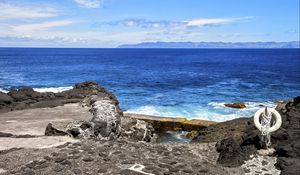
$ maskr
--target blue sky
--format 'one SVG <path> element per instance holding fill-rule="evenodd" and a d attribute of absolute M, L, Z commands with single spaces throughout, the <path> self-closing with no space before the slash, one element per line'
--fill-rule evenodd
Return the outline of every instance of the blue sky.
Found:
<path fill-rule="evenodd" d="M 122 44 L 131 44 L 143 42 L 154 42 L 158 41 L 175 42 L 182 42 L 186 41 L 199 42 L 210 42 L 214 41 L 235 42 L 278 41 L 299 41 L 299 0 L 53 0 L 49 1 L 39 0 L 0 0 L 0 46 L 39 47 L 115 47 Z"/>

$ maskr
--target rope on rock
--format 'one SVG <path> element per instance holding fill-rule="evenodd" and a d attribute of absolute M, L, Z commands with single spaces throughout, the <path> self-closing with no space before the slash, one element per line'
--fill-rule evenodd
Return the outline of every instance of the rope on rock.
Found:
<path fill-rule="evenodd" d="M 271 132 L 273 132 L 279 129 L 282 123 L 282 120 L 280 115 L 275 109 L 271 108 L 269 110 L 266 106 L 266 108 L 258 110 L 255 114 L 254 119 L 254 123 L 257 128 L 261 131 L 262 139 L 267 148 L 271 145 Z M 275 120 L 271 120 L 273 116 Z"/>
<path fill-rule="evenodd" d="M 272 113 L 267 110 L 267 107 L 266 107 L 264 112 L 262 113 L 261 118 L 261 130 L 262 140 L 265 144 L 267 148 L 268 147 L 271 145 L 271 135 L 269 131 L 272 117 Z"/>

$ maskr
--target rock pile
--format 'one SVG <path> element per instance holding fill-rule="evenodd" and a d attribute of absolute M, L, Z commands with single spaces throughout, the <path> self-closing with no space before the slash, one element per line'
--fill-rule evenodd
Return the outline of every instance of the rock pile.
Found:
<path fill-rule="evenodd" d="M 76 84 L 74 89 L 62 93 L 57 94 L 53 93 L 55 97 L 56 96 L 65 96 L 65 98 L 69 98 L 78 97 L 80 103 L 84 106 L 90 108 L 90 112 L 92 113 L 93 117 L 90 121 L 74 121 L 70 123 L 67 127 L 62 130 L 56 128 L 50 123 L 47 127 L 45 131 L 45 135 L 48 136 L 69 135 L 75 138 L 87 139 L 91 138 L 99 140 L 114 140 L 120 138 L 125 138 L 134 141 L 143 141 L 150 142 L 156 140 L 156 139 L 152 125 L 140 120 L 134 119 L 130 119 L 127 117 L 123 117 L 123 114 L 114 95 L 110 93 L 95 83 L 93 82 L 83 82 L 85 83 Z M 75 96 L 76 93 L 80 95 Z M 41 93 L 33 92 L 39 94 Z M 50 103 L 52 102 L 46 101 Z"/>
<path fill-rule="evenodd" d="M 285 108 L 280 111 L 283 121 L 282 127 L 278 131 L 271 135 L 271 139 L 273 143 L 276 150 L 275 154 L 278 157 L 276 165 L 281 171 L 282 169 L 282 174 L 299 174 L 300 170 L 300 96 L 294 98 L 294 100 L 287 103 L 286 104 Z"/>
<path fill-rule="evenodd" d="M 63 105 L 67 103 L 77 103 L 82 101 L 86 97 L 93 95 L 105 96 L 111 99 L 114 104 L 118 107 L 118 102 L 113 94 L 104 89 L 94 82 L 88 81 L 82 83 L 76 84 L 73 89 L 57 93 L 49 92 L 44 92 L 42 93 L 34 91 L 32 88 L 23 88 L 16 90 L 10 91 L 8 94 L 0 92 L 0 112 L 5 112 L 9 111 L 26 109 L 31 108 L 35 108 L 52 107 L 59 106 Z M 122 112 L 120 108 L 117 108 L 118 112 Z"/>
<path fill-rule="evenodd" d="M 253 123 L 253 118 L 245 119 L 237 119 L 218 124 L 214 126 L 211 126 L 202 131 L 200 131 L 198 136 L 193 141 L 197 141 L 211 142 L 215 141 L 217 142 L 216 146 L 217 150 L 220 154 L 218 160 L 218 162 L 225 166 L 234 167 L 242 165 L 249 157 L 263 147 L 260 137 L 260 132 L 255 127 Z M 274 156 L 277 156 L 277 160 L 276 167 L 281 170 L 281 174 L 298 174 L 300 171 L 300 103 L 300 97 L 297 97 L 293 100 L 281 105 L 276 109 L 280 112 L 283 122 L 281 128 L 277 131 L 271 134 L 271 139 L 272 143 L 271 147 L 275 148 Z"/>
<path fill-rule="evenodd" d="M 85 101 L 85 105 L 91 107 L 90 111 L 93 115 L 92 121 L 78 122 L 72 123 L 66 128 L 66 132 L 76 138 L 90 138 L 105 139 L 112 140 L 117 138 L 120 136 L 121 128 L 120 124 L 122 113 L 118 105 L 108 96 L 104 94 L 99 95 L 93 95 L 84 100 Z"/>

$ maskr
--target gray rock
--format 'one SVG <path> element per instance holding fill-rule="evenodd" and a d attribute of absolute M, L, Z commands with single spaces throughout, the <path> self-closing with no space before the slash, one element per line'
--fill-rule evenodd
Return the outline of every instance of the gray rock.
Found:
<path fill-rule="evenodd" d="M 0 105 L 3 104 L 9 104 L 13 102 L 13 98 L 6 94 L 7 93 L 0 92 Z"/>
<path fill-rule="evenodd" d="M 282 124 L 281 128 L 277 131 L 271 134 L 271 138 L 272 146 L 276 150 L 274 154 L 277 156 L 277 163 L 274 165 L 281 170 L 281 174 L 298 174 L 300 171 L 300 108 L 300 96 L 293 99 L 295 100 L 289 102 L 285 104 L 285 106 L 280 105 L 277 109 L 280 113 L 282 118 Z M 249 153 L 252 154 L 262 147 L 260 140 L 260 132 L 254 127 L 252 122 L 253 118 L 249 118 L 249 126 L 245 127 L 241 130 L 239 129 L 235 131 L 235 135 L 230 136 L 225 138 L 221 140 L 216 144 L 217 150 L 220 153 L 218 161 L 221 164 L 229 167 L 241 165 L 244 161 L 249 159 Z"/>
<path fill-rule="evenodd" d="M 94 129 L 94 133 L 96 137 L 101 138 L 115 139 L 118 138 L 121 132 L 121 128 L 120 124 L 121 120 L 120 115 L 114 103 L 109 99 L 102 99 L 100 98 L 92 104 L 92 109 L 93 117 L 91 121 L 94 125 L 93 124 Z"/>
<path fill-rule="evenodd" d="M 46 128 L 45 131 L 45 135 L 48 136 L 61 136 L 68 135 L 68 133 L 53 127 L 51 123 L 49 123 Z"/>
<path fill-rule="evenodd" d="M 49 107 L 53 107 L 63 105 L 67 103 L 76 103 L 80 102 L 87 97 L 95 95 L 98 97 L 105 97 L 111 100 L 111 101 L 116 107 L 119 114 L 122 114 L 122 112 L 118 105 L 118 101 L 116 100 L 115 96 L 103 88 L 98 85 L 96 82 L 87 81 L 86 82 L 75 84 L 74 88 L 70 90 L 64 91 L 59 93 L 45 92 L 42 93 L 34 91 L 33 89 L 29 87 L 11 91 L 7 94 L 0 92 L 0 112 L 5 112 L 13 110 L 19 110 L 33 108 Z"/>
<path fill-rule="evenodd" d="M 157 140 L 157 136 L 154 131 L 155 131 L 151 124 L 148 123 L 144 121 L 131 118 L 127 117 L 123 117 L 121 122 L 122 130 L 122 134 L 121 134 L 123 138 L 133 141 L 137 141 L 154 142 Z"/>
<path fill-rule="evenodd" d="M 35 91 L 31 88 L 27 87 L 29 88 L 25 88 L 17 90 L 10 91 L 8 94 L 10 96 L 16 101 L 18 102 L 23 101 L 30 99 L 36 99 L 42 97 L 41 93 Z"/>

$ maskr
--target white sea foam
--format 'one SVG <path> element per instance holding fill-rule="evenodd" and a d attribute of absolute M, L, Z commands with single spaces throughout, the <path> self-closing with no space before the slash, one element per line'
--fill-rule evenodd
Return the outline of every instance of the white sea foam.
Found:
<path fill-rule="evenodd" d="M 67 86 L 69 87 L 52 87 L 38 88 L 33 88 L 35 91 L 40 92 L 52 92 L 56 93 L 72 89 L 74 87 L 70 86 Z"/>
<path fill-rule="evenodd" d="M 216 108 L 217 107 L 225 107 L 224 104 L 226 103 L 222 102 L 211 102 L 207 104 L 210 106 L 212 106 Z"/>
<path fill-rule="evenodd" d="M 125 111 L 127 113 L 134 113 L 138 114 L 153 115 L 160 115 L 160 113 L 154 106 L 150 106 L 150 105 L 148 106 L 143 106 Z"/>
<path fill-rule="evenodd" d="M 244 116 L 237 113 L 228 114 L 224 114 L 210 110 L 206 108 L 200 107 L 201 106 L 195 107 L 195 106 L 187 110 L 183 109 L 179 107 L 178 108 L 174 107 L 153 106 L 148 105 L 150 106 L 143 106 L 125 111 L 125 113 L 131 113 L 149 115 L 159 116 L 170 117 L 184 117 L 190 119 L 201 119 L 206 120 L 217 121 L 219 122 L 229 120 L 240 117 Z"/>
<path fill-rule="evenodd" d="M 187 141 L 190 139 L 187 139 L 186 134 L 189 132 L 181 131 L 167 131 L 167 133 L 171 134 L 176 140 L 181 141 Z"/>
<path fill-rule="evenodd" d="M 277 105 L 272 102 L 245 102 L 247 108 L 239 109 L 229 108 L 224 106 L 225 102 L 212 102 L 205 106 L 180 106 L 174 107 L 158 106 L 148 105 L 130 109 L 124 112 L 131 113 L 160 116 L 173 117 L 184 117 L 190 119 L 199 119 L 215 121 L 220 122 L 230 120 L 237 118 L 246 117 L 252 117 L 259 108 L 266 107 L 273 108 Z"/>
<path fill-rule="evenodd" d="M 6 93 L 10 92 L 4 89 L 0 88 L 0 92 Z"/>
<path fill-rule="evenodd" d="M 165 107 L 161 106 L 157 106 L 148 105 L 144 106 L 143 106 L 132 109 L 125 111 L 125 113 L 132 113 L 139 114 L 150 115 L 159 116 L 176 117 L 183 117 L 182 115 L 172 108 Z"/>
<path fill-rule="evenodd" d="M 56 93 L 61 92 L 72 89 L 74 87 L 70 86 L 67 86 L 69 87 L 52 87 L 38 88 L 34 88 L 33 87 L 34 91 L 41 92 L 51 92 Z M 2 88 L 0 88 L 0 92 L 8 93 L 9 91 Z"/>
<path fill-rule="evenodd" d="M 277 105 L 273 102 L 247 102 L 245 103 L 247 108 L 251 109 L 252 108 L 259 108 L 264 107 L 275 108 L 276 106 Z"/>

